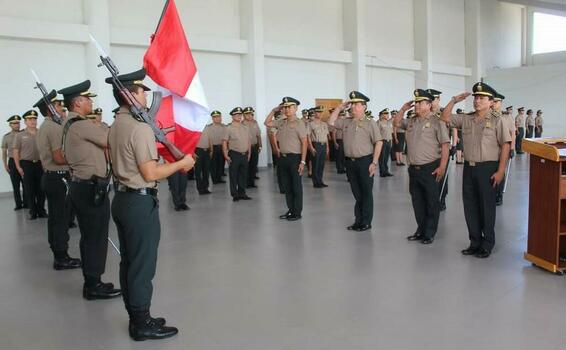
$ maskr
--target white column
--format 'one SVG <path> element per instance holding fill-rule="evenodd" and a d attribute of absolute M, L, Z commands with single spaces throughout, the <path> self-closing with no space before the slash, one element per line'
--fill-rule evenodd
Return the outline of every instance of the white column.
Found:
<path fill-rule="evenodd" d="M 352 63 L 347 65 L 346 93 L 352 90 L 358 90 L 367 93 L 366 55 L 365 38 L 365 0 L 343 0 L 344 44 L 344 49 L 352 52 Z"/>
<path fill-rule="evenodd" d="M 248 43 L 248 53 L 242 56 L 242 75 L 243 89 L 242 94 L 244 106 L 250 105 L 255 107 L 256 113 L 256 119 L 262 131 L 262 139 L 263 149 L 259 156 L 259 166 L 266 166 L 271 157 L 270 150 L 268 146 L 267 134 L 263 122 L 270 106 L 266 106 L 265 60 L 264 51 L 263 22 L 263 9 L 261 0 L 240 0 L 240 26 L 242 39 L 246 39 Z"/>
<path fill-rule="evenodd" d="M 466 43 L 465 47 L 466 53 L 466 65 L 472 69 L 472 75 L 466 78 L 466 90 L 471 90 L 471 88 L 476 82 L 480 81 L 484 74 L 484 70 L 481 61 L 481 38 L 482 34 L 481 29 L 481 1 L 473 0 L 465 0 L 465 33 Z M 472 108 L 472 102 L 470 98 L 466 102 L 466 109 L 469 110 Z"/>
<path fill-rule="evenodd" d="M 99 54 L 95 46 L 89 42 L 85 48 L 85 64 L 86 62 L 85 72 L 86 78 L 91 80 L 91 91 L 99 95 L 94 100 L 94 106 L 103 108 L 103 117 L 105 121 L 111 123 L 112 119 L 111 111 L 116 104 L 112 94 L 111 86 L 103 82 L 110 74 L 105 67 L 96 67 L 100 63 Z M 83 0 L 84 23 L 89 26 L 89 31 L 96 39 L 107 53 L 111 55 L 110 48 L 109 0 Z M 76 81 L 79 82 L 78 76 Z"/>
<path fill-rule="evenodd" d="M 421 62 L 421 69 L 415 72 L 415 87 L 418 88 L 425 89 L 432 86 L 433 76 L 431 69 L 432 59 L 432 29 L 431 25 L 432 15 L 432 7 L 431 0 L 414 0 L 414 49 L 415 59 Z"/>

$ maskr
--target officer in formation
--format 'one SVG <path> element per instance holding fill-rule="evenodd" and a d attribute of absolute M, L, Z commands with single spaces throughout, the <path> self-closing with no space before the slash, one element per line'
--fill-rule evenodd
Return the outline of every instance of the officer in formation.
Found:
<path fill-rule="evenodd" d="M 88 300 L 113 298 L 121 296 L 121 290 L 114 288 L 113 283 L 102 283 L 101 276 L 105 271 L 108 243 L 108 231 L 110 215 L 110 207 L 107 193 L 110 179 L 110 169 L 106 157 L 108 145 L 108 129 L 101 128 L 86 119 L 87 115 L 92 114 L 93 108 L 92 98 L 97 96 L 90 92 L 90 79 L 58 91 L 64 96 L 64 102 L 69 111 L 63 126 L 62 139 L 62 146 L 63 154 L 72 174 L 69 184 L 69 200 L 78 219 L 79 227 L 81 233 L 80 248 L 84 280 L 83 297 Z"/>
<path fill-rule="evenodd" d="M 154 135 L 150 126 L 131 114 L 128 103 L 114 85 L 114 96 L 120 107 L 116 114 L 115 121 L 110 129 L 108 139 L 116 192 L 112 204 L 112 216 L 117 228 L 120 242 L 120 283 L 123 293 L 123 301 L 129 316 L 129 333 L 131 338 L 137 341 L 168 338 L 178 333 L 178 328 L 167 326 L 165 318 L 152 318 L 150 311 L 153 289 L 152 280 L 155 274 L 160 233 L 159 208 L 156 181 L 179 172 L 185 173 L 193 167 L 194 161 L 190 154 L 176 162 L 160 164 Z M 117 77 L 141 108 L 147 108 L 146 93 L 149 89 L 143 84 L 145 69 Z M 112 78 L 108 78 L 105 82 L 112 84 Z"/>
<path fill-rule="evenodd" d="M 465 217 L 469 233 L 470 246 L 461 252 L 465 255 L 474 255 L 478 258 L 488 258 L 495 244 L 496 197 L 497 187 L 503 180 L 509 155 L 511 136 L 509 129 L 501 117 L 496 117 L 491 113 L 493 101 L 497 94 L 493 88 L 483 82 L 478 82 L 473 86 L 474 104 L 474 112 L 467 115 L 452 114 L 454 105 L 466 99 L 471 93 L 463 93 L 453 97 L 443 111 L 441 117 L 444 121 L 462 129 L 463 140 L 465 153 L 465 161 L 463 173 L 463 201 Z"/>
<path fill-rule="evenodd" d="M 406 131 L 407 155 L 409 166 L 409 187 L 415 218 L 417 222 L 417 231 L 406 239 L 410 241 L 419 241 L 423 244 L 432 244 L 437 232 L 440 210 L 439 196 L 448 161 L 450 137 L 445 123 L 438 118 L 433 108 L 433 101 L 437 98 L 428 90 L 416 89 L 414 93 L 414 101 L 406 102 L 400 109 L 394 122 L 397 127 Z M 403 114 L 412 107 L 413 103 L 416 115 L 413 119 L 402 119 Z"/>
<path fill-rule="evenodd" d="M 534 134 L 535 122 L 535 118 L 533 114 L 533 110 L 532 109 L 528 109 L 527 111 L 527 115 L 525 123 L 526 131 L 526 138 L 533 138 Z"/>
<path fill-rule="evenodd" d="M 383 142 L 383 138 L 376 123 L 366 117 L 367 103 L 371 100 L 359 91 L 352 91 L 349 95 L 349 99 L 334 110 L 329 119 L 328 123 L 338 129 L 343 131 L 346 162 L 346 169 L 351 189 L 355 199 L 355 206 L 354 210 L 355 222 L 346 228 L 349 230 L 364 231 L 371 229 L 373 214 L 373 183 Z M 338 119 L 339 113 L 348 109 L 353 118 Z"/>
<path fill-rule="evenodd" d="M 389 172 L 389 163 L 390 155 L 392 147 L 393 131 L 393 123 L 390 117 L 390 113 L 388 107 L 379 112 L 379 118 L 377 122 L 379 127 L 381 136 L 383 137 L 383 146 L 379 158 L 379 169 L 380 177 L 390 177 L 394 175 Z"/>
<path fill-rule="evenodd" d="M 463 158 L 463 147 L 462 136 L 462 132 L 461 128 L 455 128 L 457 131 L 456 155 L 456 164 L 462 164 L 464 163 Z M 456 114 L 465 114 L 464 110 L 460 108 L 456 109 Z"/>
<path fill-rule="evenodd" d="M 290 97 L 284 97 L 281 104 L 273 109 L 265 119 L 264 124 L 267 128 L 277 128 L 278 153 L 279 157 L 278 162 L 281 180 L 285 194 L 288 211 L 279 217 L 283 219 L 290 221 L 300 220 L 302 218 L 303 200 L 302 177 L 306 163 L 307 149 L 307 128 L 303 122 L 297 119 L 296 115 L 298 107 L 300 103 L 297 99 Z M 278 120 L 274 120 L 274 115 L 281 110 L 286 118 Z"/>
<path fill-rule="evenodd" d="M 403 161 L 403 154 L 405 150 L 405 130 L 401 128 L 396 127 L 394 122 L 393 135 L 393 144 L 394 142 L 393 148 L 395 155 L 396 166 L 405 166 L 405 163 Z M 392 117 L 395 119 L 397 116 L 402 121 L 404 116 L 397 111 L 394 116 L 392 112 Z"/>
<path fill-rule="evenodd" d="M 188 182 L 188 177 L 186 173 L 177 172 L 167 177 L 168 185 L 170 192 L 175 211 L 187 211 L 191 209 L 186 203 L 186 194 Z"/>
<path fill-rule="evenodd" d="M 322 114 L 325 109 L 321 106 L 317 106 L 314 110 L 314 118 L 312 122 L 308 123 L 307 131 L 309 148 L 311 153 L 312 165 L 312 180 L 314 188 L 321 188 L 328 187 L 323 180 L 324 169 L 326 157 L 329 152 L 329 146 L 328 141 L 329 131 L 327 123 L 322 120 Z"/>
<path fill-rule="evenodd" d="M 208 124 L 203 130 L 196 148 L 195 153 L 197 157 L 194 168 L 197 191 L 202 195 L 210 194 L 209 185 L 209 180 L 211 165 L 211 161 L 213 153 L 213 147 L 211 137 L 211 124 Z M 220 111 L 215 110 L 211 112 L 211 117 L 221 115 Z"/>
<path fill-rule="evenodd" d="M 502 119 L 509 131 L 511 139 L 510 149 L 509 154 L 509 159 L 513 159 L 515 151 L 514 149 L 515 137 L 515 125 L 511 112 L 512 106 L 508 107 L 505 113 L 502 112 L 502 102 L 505 98 L 505 96 L 501 94 L 496 92 L 494 99 L 493 98 L 492 114 L 494 117 L 498 117 Z M 503 203 L 503 191 L 505 187 L 505 183 L 508 177 L 508 174 L 505 174 L 504 178 L 498 186 L 496 194 L 496 206 L 501 206 Z"/>
<path fill-rule="evenodd" d="M 522 147 L 522 141 L 525 135 L 525 122 L 524 107 L 520 107 L 519 109 L 518 107 L 518 114 L 515 118 L 516 136 L 516 140 L 515 144 L 516 150 L 516 154 L 523 154 Z"/>
<path fill-rule="evenodd" d="M 49 213 L 47 225 L 48 241 L 54 257 L 54 262 L 53 266 L 55 270 L 62 270 L 80 268 L 82 262 L 78 259 L 72 258 L 68 255 L 69 227 L 69 213 L 67 197 L 67 184 L 70 179 L 69 168 L 63 155 L 61 143 L 63 130 L 63 126 L 54 121 L 52 113 L 46 103 L 47 100 L 53 107 L 59 116 L 62 116 L 63 101 L 58 99 L 56 91 L 52 90 L 46 97 L 39 100 L 34 106 L 39 109 L 45 119 L 37 133 L 37 143 L 42 166 L 44 171 L 41 181 L 41 186 L 46 195 Z"/>
<path fill-rule="evenodd" d="M 12 147 L 13 155 L 16 168 L 20 175 L 23 179 L 23 183 L 26 203 L 29 208 L 29 219 L 34 220 L 38 218 L 45 218 L 48 216 L 45 210 L 45 195 L 41 187 L 41 179 L 43 175 L 43 170 L 36 140 L 37 134 L 37 123 L 38 113 L 34 110 L 29 110 L 22 115 L 26 128 L 15 135 Z"/>
<path fill-rule="evenodd" d="M 18 210 L 27 207 L 25 200 L 25 188 L 24 190 L 23 201 L 22 196 L 21 188 L 23 188 L 23 179 L 16 167 L 13 155 L 13 142 L 15 137 L 20 131 L 20 125 L 21 117 L 18 115 L 12 115 L 7 120 L 11 131 L 5 134 L 2 139 L 2 158 L 5 170 L 9 175 L 12 185 L 15 204 L 14 210 Z"/>
<path fill-rule="evenodd" d="M 209 126 L 210 128 L 209 132 L 213 147 L 213 150 L 211 166 L 211 176 L 213 184 L 224 183 L 223 176 L 224 176 L 225 160 L 223 153 L 222 146 L 222 139 L 225 134 L 225 130 L 226 126 L 222 122 L 222 113 L 216 113 L 212 117 L 213 123 Z"/>
<path fill-rule="evenodd" d="M 543 127 L 543 114 L 542 110 L 539 109 L 537 112 L 537 115 L 535 119 L 535 137 L 538 138 L 542 137 Z"/>
<path fill-rule="evenodd" d="M 268 137 L 270 144 L 272 152 L 272 161 L 276 171 L 275 173 L 277 181 L 280 195 L 285 193 L 284 187 L 282 182 L 281 171 L 281 167 L 279 166 L 280 152 L 279 147 L 279 143 L 277 139 L 277 128 L 271 127 L 272 128 L 267 128 L 268 132 Z M 281 118 L 281 111 L 277 110 L 274 114 L 273 120 L 278 122 Z M 282 103 L 279 105 L 282 106 Z"/>
<path fill-rule="evenodd" d="M 345 160 L 343 138 L 343 131 L 337 129 L 333 126 L 329 126 L 329 130 L 331 130 L 332 138 L 335 150 L 336 150 L 336 169 L 338 174 L 345 174 Z M 346 115 L 345 111 L 340 111 L 337 120 L 344 119 Z M 333 114 L 334 108 L 329 111 L 330 114 Z"/>
<path fill-rule="evenodd" d="M 248 127 L 242 124 L 243 115 L 243 111 L 241 107 L 236 107 L 229 113 L 232 117 L 232 122 L 225 129 L 225 133 L 222 140 L 222 145 L 224 157 L 229 166 L 230 192 L 234 202 L 241 200 L 250 200 L 251 198 L 246 194 L 248 171 L 248 165 L 250 160 L 251 144 L 251 137 Z"/>
<path fill-rule="evenodd" d="M 244 121 L 241 123 L 248 128 L 250 134 L 251 142 L 250 160 L 248 166 L 247 188 L 253 188 L 257 187 L 255 184 L 255 180 L 259 179 L 258 175 L 258 167 L 259 155 L 262 148 L 262 144 L 261 131 L 257 122 L 254 118 L 255 110 L 251 107 L 246 107 L 243 109 Z"/>

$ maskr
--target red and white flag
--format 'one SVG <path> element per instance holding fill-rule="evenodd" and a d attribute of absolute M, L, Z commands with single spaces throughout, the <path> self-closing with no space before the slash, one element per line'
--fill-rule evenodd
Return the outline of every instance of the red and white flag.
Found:
<path fill-rule="evenodd" d="M 156 119 L 159 127 L 163 129 L 174 129 L 174 131 L 167 134 L 167 138 L 182 151 L 187 154 L 193 154 L 201 134 L 209 119 L 209 110 L 203 87 L 181 22 L 174 1 L 168 0 L 165 6 L 161 20 L 149 47 L 144 56 L 144 66 L 148 75 L 158 86 L 157 90 L 163 92 L 163 100 Z M 166 160 L 171 162 L 175 160 L 164 146 L 158 143 L 158 151 Z"/>

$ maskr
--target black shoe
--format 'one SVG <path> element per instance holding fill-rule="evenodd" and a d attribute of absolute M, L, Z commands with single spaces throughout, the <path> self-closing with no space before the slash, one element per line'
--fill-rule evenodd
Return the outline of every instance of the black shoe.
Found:
<path fill-rule="evenodd" d="M 383 178 L 386 177 L 386 176 L 387 175 L 383 174 L 378 175 Z"/>
<path fill-rule="evenodd" d="M 71 222 L 70 222 L 68 227 L 70 228 L 70 229 L 78 227 L 77 226 L 77 224 L 73 221 Z"/>
<path fill-rule="evenodd" d="M 419 241 L 423 239 L 423 235 L 418 233 L 416 233 L 412 235 L 407 237 L 407 240 L 412 241 Z"/>
<path fill-rule="evenodd" d="M 38 215 L 36 214 L 30 214 L 28 217 L 29 220 L 36 220 L 38 217 Z"/>
<path fill-rule="evenodd" d="M 212 192 L 208 190 L 203 190 L 205 191 L 199 191 L 200 196 L 201 195 L 205 195 L 213 193 Z"/>
<path fill-rule="evenodd" d="M 48 214 L 45 212 L 43 212 L 37 215 L 39 216 L 37 217 L 42 218 L 48 218 Z"/>
<path fill-rule="evenodd" d="M 474 255 L 477 259 L 478 258 L 482 259 L 487 258 L 490 256 L 491 252 L 483 248 L 479 248 Z"/>
<path fill-rule="evenodd" d="M 251 200 L 252 198 L 245 194 L 239 197 L 241 198 L 239 199 L 244 200 Z"/>
<path fill-rule="evenodd" d="M 171 337 L 178 334 L 178 329 L 174 327 L 170 327 L 160 324 L 156 319 L 149 317 L 144 321 L 140 323 L 135 323 L 130 320 L 129 334 L 132 339 L 136 341 L 143 341 L 149 339 L 163 339 Z"/>
<path fill-rule="evenodd" d="M 181 211 L 181 209 L 182 211 L 181 206 L 175 206 L 174 209 L 176 211 Z"/>
<path fill-rule="evenodd" d="M 288 211 L 284 214 L 279 216 L 279 219 L 286 219 L 290 217 L 291 215 L 292 217 L 292 215 L 291 211 Z"/>
<path fill-rule="evenodd" d="M 401 163 L 397 163 L 397 166 L 405 166 L 406 164 L 402 162 Z"/>
<path fill-rule="evenodd" d="M 155 318 L 150 316 L 150 318 L 157 326 L 161 327 L 165 325 L 166 323 L 166 322 L 165 318 L 159 317 Z M 130 321 L 129 326 L 129 333 L 131 334 L 133 330 L 134 326 L 134 322 Z"/>
<path fill-rule="evenodd" d="M 303 217 L 300 215 L 293 214 L 286 218 L 289 221 L 296 221 L 301 219 Z"/>
<path fill-rule="evenodd" d="M 503 203 L 503 198 L 496 198 L 496 206 L 501 206 Z"/>
<path fill-rule="evenodd" d="M 15 207 L 14 210 L 15 211 L 16 211 L 20 210 L 24 208 L 24 206 L 20 205 L 19 205 Z"/>
<path fill-rule="evenodd" d="M 441 212 L 446 210 L 446 208 L 447 208 L 445 203 L 440 203 L 439 208 L 439 209 Z"/>
<path fill-rule="evenodd" d="M 360 224 L 356 223 L 353 224 L 347 227 L 347 230 L 357 230 L 357 228 L 361 226 Z"/>
<path fill-rule="evenodd" d="M 475 255 L 476 253 L 479 249 L 471 246 L 461 251 L 462 254 L 467 256 L 471 255 Z"/>
<path fill-rule="evenodd" d="M 257 176 L 254 176 L 255 181 L 256 180 L 259 180 L 261 178 Z"/>
<path fill-rule="evenodd" d="M 434 239 L 435 238 L 424 238 L 421 240 L 421 244 L 428 245 L 433 243 Z"/>
<path fill-rule="evenodd" d="M 105 283 L 99 282 L 95 286 L 87 287 L 86 284 L 83 288 L 83 298 L 88 300 L 105 299 L 109 299 L 118 297 L 122 295 L 121 290 L 114 288 L 113 284 L 109 283 Z"/>
<path fill-rule="evenodd" d="M 319 186 L 324 187 L 329 187 L 327 184 L 323 183 Z"/>
<path fill-rule="evenodd" d="M 371 225 L 367 224 L 363 225 L 358 226 L 356 229 L 353 230 L 360 232 L 369 230 L 373 227 Z"/>
<path fill-rule="evenodd" d="M 234 196 L 233 198 L 233 202 L 236 202 L 240 200 L 240 197 L 238 196 Z"/>
<path fill-rule="evenodd" d="M 256 188 L 258 187 L 254 184 L 250 184 L 252 185 L 247 185 L 247 188 Z"/>
<path fill-rule="evenodd" d="M 390 173 L 386 173 L 385 176 L 386 177 L 390 177 L 394 176 L 394 175 Z"/>
<path fill-rule="evenodd" d="M 55 259 L 53 264 L 53 268 L 56 270 L 64 270 L 80 268 L 81 266 L 81 261 L 80 259 L 72 258 L 67 255 L 65 258 L 59 259 Z"/>
<path fill-rule="evenodd" d="M 322 185 L 321 185 L 315 184 L 317 185 L 313 185 L 314 188 L 322 188 Z"/>
<path fill-rule="evenodd" d="M 186 211 L 190 210 L 190 206 L 189 208 L 188 205 L 184 204 L 182 204 L 179 206 L 181 210 Z"/>

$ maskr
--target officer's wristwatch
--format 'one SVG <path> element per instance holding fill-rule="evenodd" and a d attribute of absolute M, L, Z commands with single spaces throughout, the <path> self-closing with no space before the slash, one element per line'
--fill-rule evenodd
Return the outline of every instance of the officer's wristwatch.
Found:
<path fill-rule="evenodd" d="M 301 162 L 301 164 L 306 165 L 306 162 L 302 160 L 301 160 L 300 164 Z"/>
<path fill-rule="evenodd" d="M 372 164 L 377 166 L 378 164 L 378 162 L 372 161 Z"/>

